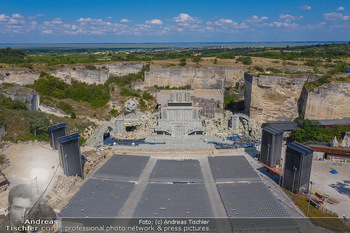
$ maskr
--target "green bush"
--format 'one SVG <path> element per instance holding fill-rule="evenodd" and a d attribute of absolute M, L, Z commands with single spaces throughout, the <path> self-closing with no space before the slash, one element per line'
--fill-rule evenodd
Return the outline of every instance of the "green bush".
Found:
<path fill-rule="evenodd" d="M 118 116 L 119 114 L 118 110 L 114 109 L 111 109 L 110 113 L 114 116 Z"/>
<path fill-rule="evenodd" d="M 332 74 L 341 73 L 346 73 L 349 66 L 349 63 L 343 62 L 338 62 L 336 66 L 337 67 L 335 67 L 328 73 Z"/>
<path fill-rule="evenodd" d="M 150 93 L 146 92 L 144 92 L 142 96 L 143 98 L 144 99 L 148 101 L 153 99 L 153 97 Z"/>
<path fill-rule="evenodd" d="M 201 57 L 197 56 L 195 57 L 194 58 L 193 56 L 192 61 L 197 63 L 201 61 L 202 60 Z"/>
<path fill-rule="evenodd" d="M 89 64 L 85 66 L 86 69 L 91 70 L 95 70 L 98 68 L 96 66 Z"/>
<path fill-rule="evenodd" d="M 71 112 L 71 117 L 70 115 L 71 119 L 76 119 L 76 113 L 75 112 Z"/>
<path fill-rule="evenodd" d="M 260 72 L 265 72 L 263 68 L 260 66 L 254 66 L 254 70 L 255 69 Z"/>
<path fill-rule="evenodd" d="M 26 110 L 28 109 L 24 101 L 17 99 L 12 100 L 10 97 L 6 97 L 2 94 L 0 94 L 0 108 L 3 107 L 9 109 L 21 110 Z"/>
<path fill-rule="evenodd" d="M 307 141 L 322 142 L 331 142 L 335 136 L 338 138 L 342 137 L 341 136 L 341 132 L 348 130 L 348 128 L 344 128 L 344 126 L 337 126 L 333 129 L 329 128 L 322 128 L 318 125 L 313 123 L 309 120 L 305 119 L 303 122 L 302 127 L 293 131 L 290 136 L 290 140 L 292 141 L 296 141 L 300 143 L 309 142 Z"/>
<path fill-rule="evenodd" d="M 148 109 L 148 106 L 142 97 L 139 101 L 139 105 L 141 110 L 144 111 Z"/>
<path fill-rule="evenodd" d="M 90 103 L 92 107 L 96 108 L 104 106 L 108 102 L 110 98 L 110 93 L 108 84 L 89 84 L 82 82 L 77 81 L 73 79 L 70 84 L 67 84 L 63 81 L 59 79 L 48 74 L 42 72 L 39 79 L 35 81 L 33 85 L 28 85 L 37 91 L 42 95 L 45 95 L 60 99 L 69 98 L 79 102 L 80 101 L 84 101 Z"/>
<path fill-rule="evenodd" d="M 57 107 L 63 110 L 64 112 L 69 113 L 73 112 L 74 109 L 73 108 L 70 104 L 62 101 L 58 101 L 60 102 L 57 104 Z"/>
<path fill-rule="evenodd" d="M 238 98 L 237 94 L 233 93 L 232 95 L 229 90 L 228 88 L 226 91 L 225 89 L 224 96 L 224 108 L 227 109 L 233 109 L 234 105 L 238 100 Z"/>
<path fill-rule="evenodd" d="M 274 74 L 278 74 L 283 73 L 282 71 L 272 67 L 266 68 L 267 71 L 269 71 Z"/>
<path fill-rule="evenodd" d="M 221 52 L 223 53 L 219 53 L 217 56 L 217 58 L 224 59 L 235 59 L 235 53 L 233 52 Z"/>
<path fill-rule="evenodd" d="M 330 83 L 332 78 L 332 76 L 330 75 L 323 75 L 322 77 L 315 81 L 311 82 L 305 84 L 305 88 L 310 91 L 312 91 L 314 88 L 319 87 L 324 84 L 326 83 Z"/>
<path fill-rule="evenodd" d="M 182 66 L 186 66 L 186 57 L 185 59 L 184 57 L 180 59 L 180 64 L 178 65 Z"/>
<path fill-rule="evenodd" d="M 48 141 L 48 133 L 47 131 L 50 124 L 50 119 L 44 114 L 40 112 L 33 111 L 29 111 L 28 114 L 29 115 L 28 120 L 30 132 L 40 141 Z"/>
<path fill-rule="evenodd" d="M 23 51 L 15 49 L 8 47 L 9 48 L 0 49 L 0 63 L 14 64 L 17 63 L 22 63 L 26 60 L 24 60 L 25 54 Z"/>
<path fill-rule="evenodd" d="M 140 95 L 137 91 L 133 91 L 126 88 L 122 88 L 121 92 L 119 93 L 123 96 L 129 96 L 140 97 Z"/>
<path fill-rule="evenodd" d="M 251 57 L 240 57 L 235 60 L 243 63 L 241 64 L 247 65 L 251 65 L 252 64 L 252 60 Z"/>

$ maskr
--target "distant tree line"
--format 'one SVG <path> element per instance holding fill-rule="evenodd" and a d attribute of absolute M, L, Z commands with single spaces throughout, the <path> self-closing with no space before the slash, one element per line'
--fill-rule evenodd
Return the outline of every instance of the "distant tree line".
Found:
<path fill-rule="evenodd" d="M 1 49 L 0 50 L 0 63 L 12 64 L 21 63 L 25 62 L 24 57 L 25 57 L 25 53 L 23 51 L 15 49 L 8 47 L 9 48 Z"/>

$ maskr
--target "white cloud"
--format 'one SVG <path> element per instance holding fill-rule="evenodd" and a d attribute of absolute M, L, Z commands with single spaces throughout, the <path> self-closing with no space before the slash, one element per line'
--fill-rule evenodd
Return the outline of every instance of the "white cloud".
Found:
<path fill-rule="evenodd" d="M 22 15 L 15 13 L 17 14 L 12 14 L 12 18 L 23 18 L 23 16 L 20 16 Z"/>
<path fill-rule="evenodd" d="M 28 19 L 31 20 L 41 17 L 45 16 L 43 15 L 45 14 L 38 14 L 34 16 L 29 16 Z"/>
<path fill-rule="evenodd" d="M 121 19 L 120 22 L 124 23 L 128 23 L 133 22 L 131 20 L 127 19 Z"/>
<path fill-rule="evenodd" d="M 42 33 L 45 34 L 52 34 L 54 32 L 51 30 L 43 30 Z"/>
<path fill-rule="evenodd" d="M 108 17 L 106 18 L 108 19 L 112 19 L 112 17 L 110 16 Z"/>
<path fill-rule="evenodd" d="M 345 8 L 341 6 L 342 7 L 338 7 L 337 10 L 337 11 L 341 11 L 345 10 Z"/>
<path fill-rule="evenodd" d="M 337 13 L 334 12 L 330 13 L 325 13 L 324 15 L 324 19 L 329 21 L 342 20 L 349 20 L 350 18 L 350 16 L 342 15 L 341 13 Z"/>
<path fill-rule="evenodd" d="M 217 21 L 216 20 L 215 24 L 220 26 L 225 25 L 237 25 L 237 23 L 230 19 L 221 19 Z"/>
<path fill-rule="evenodd" d="M 62 24 L 63 22 L 61 18 L 55 18 L 50 22 L 53 24 Z"/>
<path fill-rule="evenodd" d="M 294 23 L 290 23 L 286 22 L 274 21 L 276 22 L 273 22 L 272 26 L 275 27 L 279 28 L 282 27 L 290 28 L 294 28 L 298 27 L 298 24 Z"/>
<path fill-rule="evenodd" d="M 38 23 L 35 21 L 31 21 L 30 24 L 30 29 L 35 29 L 36 28 Z"/>
<path fill-rule="evenodd" d="M 157 19 L 153 19 L 145 22 L 146 24 L 157 25 L 162 25 L 163 23 L 161 20 Z"/>
<path fill-rule="evenodd" d="M 26 22 L 23 20 L 14 18 L 10 18 L 8 22 L 10 24 L 23 24 Z"/>
<path fill-rule="evenodd" d="M 191 17 L 190 15 L 185 13 L 183 13 L 179 14 L 176 18 L 175 16 L 172 20 L 173 21 L 181 25 L 181 24 L 196 23 L 200 23 L 201 21 L 201 20 L 195 17 Z"/>
<path fill-rule="evenodd" d="M 300 9 L 305 10 L 311 10 L 312 9 L 311 6 L 305 5 L 301 6 L 299 6 Z"/>
<path fill-rule="evenodd" d="M 5 15 L 6 14 L 0 14 L 0 22 L 7 21 L 7 19 L 10 17 Z"/>
<path fill-rule="evenodd" d="M 89 24 L 96 25 L 100 25 L 104 24 L 104 21 L 101 19 L 85 18 L 81 18 L 76 21 L 79 23 L 81 24 L 79 25 L 85 25 Z"/>
<path fill-rule="evenodd" d="M 294 16 L 286 14 L 281 14 L 279 17 L 280 19 L 286 21 L 284 22 L 289 22 L 295 20 L 299 20 L 305 18 L 302 16 Z"/>
<path fill-rule="evenodd" d="M 254 15 L 248 18 L 249 19 L 244 20 L 244 22 L 249 23 L 258 23 L 264 21 L 262 20 L 266 20 L 269 18 L 265 16 L 260 17 L 256 15 Z"/>

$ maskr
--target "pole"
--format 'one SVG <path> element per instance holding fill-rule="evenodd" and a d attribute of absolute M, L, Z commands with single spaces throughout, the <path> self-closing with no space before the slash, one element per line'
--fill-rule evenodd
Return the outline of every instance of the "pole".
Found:
<path fill-rule="evenodd" d="M 315 184 L 311 181 L 310 180 L 311 188 L 311 192 L 309 188 L 309 191 L 308 189 L 309 195 L 308 207 L 307 216 L 309 216 L 309 212 L 310 206 L 311 197 L 312 185 Z"/>
<path fill-rule="evenodd" d="M 268 163 L 269 165 L 269 159 L 270 155 L 269 157 L 270 153 L 270 144 L 268 144 L 268 149 L 267 158 L 266 165 L 269 166 Z M 268 167 L 267 170 L 268 171 L 269 171 Z"/>
<path fill-rule="evenodd" d="M 295 177 L 295 173 L 297 170 L 297 169 L 294 165 L 293 170 L 293 179 L 292 192 L 292 199 L 293 197 L 294 191 Z"/>
<path fill-rule="evenodd" d="M 281 158 L 281 168 L 279 182 L 280 187 L 281 185 L 281 180 L 283 169 L 283 158 Z"/>
<path fill-rule="evenodd" d="M 345 232 L 346 227 L 346 223 L 348 220 L 345 215 L 343 215 L 344 221 L 343 233 Z"/>

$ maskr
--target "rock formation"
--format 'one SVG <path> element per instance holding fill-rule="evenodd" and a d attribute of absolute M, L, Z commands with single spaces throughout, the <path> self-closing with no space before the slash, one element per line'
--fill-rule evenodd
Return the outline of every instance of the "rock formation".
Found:
<path fill-rule="evenodd" d="M 145 87 L 152 87 L 156 85 L 160 86 L 164 86 L 177 87 L 189 85 L 194 89 L 222 89 L 226 87 L 232 87 L 235 82 L 239 82 L 243 80 L 245 70 L 241 67 L 229 66 L 209 65 L 198 67 L 170 68 L 165 68 L 158 66 L 151 66 L 149 72 L 145 72 Z"/>
<path fill-rule="evenodd" d="M 350 83 L 344 83 L 333 82 L 327 83 L 319 87 L 308 90 L 305 88 L 303 89 L 301 97 L 301 108 L 300 112 L 304 115 L 305 118 L 313 120 L 316 119 L 341 119 L 344 117 L 350 117 Z"/>
<path fill-rule="evenodd" d="M 245 101 L 245 113 L 252 118 L 261 123 L 269 121 L 289 121 L 295 119 L 299 114 L 299 109 L 298 102 L 300 102 L 301 93 L 303 89 L 304 83 L 318 79 L 314 76 L 301 76 L 297 78 L 290 78 L 282 76 L 276 76 L 262 75 L 258 76 L 246 74 L 244 87 L 245 87 L 244 99 Z"/>
<path fill-rule="evenodd" d="M 19 86 L 14 86 L 4 87 L 4 86 L 0 84 L 0 94 L 2 94 L 6 97 L 10 97 L 12 99 L 18 99 L 24 102 L 29 110 L 38 110 L 38 109 L 40 102 L 40 97 L 39 93 L 32 89 Z"/>

